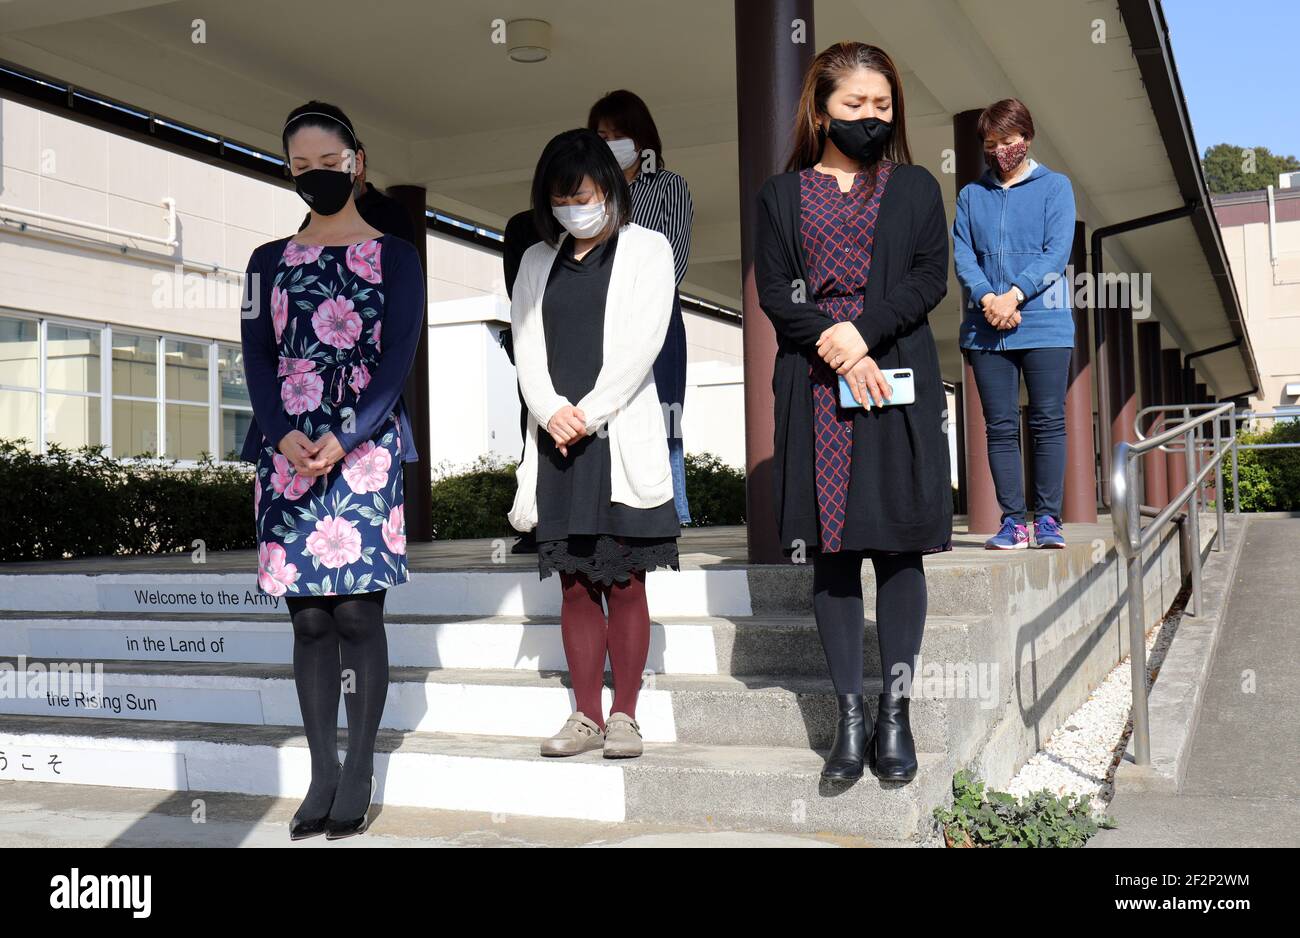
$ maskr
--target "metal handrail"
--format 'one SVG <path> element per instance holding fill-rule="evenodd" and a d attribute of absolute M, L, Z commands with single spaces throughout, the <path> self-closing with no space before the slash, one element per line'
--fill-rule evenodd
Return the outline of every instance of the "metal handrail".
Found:
<path fill-rule="evenodd" d="M 1234 515 L 1240 515 L 1239 478 L 1239 451 L 1295 448 L 1300 447 L 1299 442 L 1267 443 L 1242 443 L 1237 439 L 1239 430 L 1238 423 L 1256 419 L 1300 418 L 1300 406 L 1282 406 L 1269 411 L 1257 411 L 1249 410 L 1238 412 L 1234 409 L 1229 418 L 1229 434 L 1233 440 L 1231 473 Z M 1211 409 L 1223 405 L 1212 403 L 1153 405 L 1140 409 L 1134 419 L 1134 431 L 1139 441 L 1147 439 L 1140 424 L 1147 414 L 1159 413 L 1161 418 L 1153 423 L 1153 427 L 1163 421 L 1165 412 L 1182 410 L 1185 421 L 1192 410 Z M 1180 445 L 1173 446 L 1159 445 L 1159 449 L 1166 453 L 1184 452 L 1186 446 Z M 1213 450 L 1214 444 L 1207 442 L 1195 443 L 1196 452 L 1205 452 Z M 1220 493 L 1216 501 L 1223 500 Z"/>
<path fill-rule="evenodd" d="M 1121 442 L 1115 445 L 1110 485 L 1113 529 L 1118 552 L 1125 558 L 1129 606 L 1129 625 L 1134 753 L 1137 765 L 1150 764 L 1150 741 L 1146 675 L 1145 622 L 1142 553 L 1159 536 L 1164 525 L 1172 521 L 1178 524 L 1182 554 L 1190 574 L 1192 594 L 1187 614 L 1199 616 L 1202 608 L 1202 585 L 1198 503 L 1200 489 L 1212 470 L 1215 477 L 1217 527 L 1213 549 L 1222 551 L 1226 545 L 1222 459 L 1231 452 L 1234 514 L 1240 515 L 1238 480 L 1238 450 L 1296 448 L 1300 443 L 1244 444 L 1238 441 L 1238 423 L 1243 420 L 1300 417 L 1300 407 L 1285 407 L 1266 412 L 1238 411 L 1234 402 L 1191 404 L 1155 405 L 1139 410 L 1133 424 L 1138 443 Z M 1158 449 L 1170 454 L 1184 453 L 1188 483 L 1160 510 L 1140 504 L 1140 455 Z M 1158 412 L 1162 423 L 1167 413 L 1182 411 L 1183 422 L 1147 437 L 1140 428 L 1144 416 Z M 1197 442 L 1197 428 L 1212 422 L 1213 432 L 1209 441 Z M 1211 454 L 1198 471 L 1196 466 L 1202 452 Z M 1227 417 L 1229 433 L 1221 434 L 1221 421 Z M 1142 516 L 1153 518 L 1144 529 L 1139 522 Z M 1181 445 L 1172 447 L 1165 445 L 1181 438 Z"/>
<path fill-rule="evenodd" d="M 1186 503 L 1186 518 L 1179 526 L 1185 560 L 1190 568 L 1192 592 L 1190 615 L 1201 614 L 1201 565 L 1198 496 L 1200 487 L 1211 471 L 1215 472 L 1218 527 L 1215 537 L 1217 549 L 1222 550 L 1225 544 L 1222 474 L 1222 460 L 1227 453 L 1235 451 L 1236 433 L 1229 434 L 1225 441 L 1220 435 L 1220 421 L 1226 414 L 1235 426 L 1236 404 L 1228 402 L 1216 405 L 1164 405 L 1166 410 L 1187 408 L 1188 418 L 1178 424 L 1133 444 L 1123 440 L 1115 445 L 1110 484 L 1112 524 L 1118 552 L 1125 558 L 1128 593 L 1133 734 L 1135 759 L 1138 765 L 1150 765 L 1150 738 L 1146 680 L 1145 620 L 1142 551 L 1152 543 Z M 1142 506 L 1139 486 L 1140 456 L 1182 436 L 1188 483 L 1158 512 L 1146 527 L 1141 527 Z M 1205 423 L 1213 423 L 1213 455 L 1198 472 L 1195 431 Z M 1198 416 L 1189 416 L 1192 408 L 1206 410 Z"/>

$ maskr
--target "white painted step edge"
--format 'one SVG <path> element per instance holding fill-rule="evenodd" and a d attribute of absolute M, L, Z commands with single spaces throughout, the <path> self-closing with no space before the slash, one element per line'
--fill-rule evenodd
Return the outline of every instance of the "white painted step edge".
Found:
<path fill-rule="evenodd" d="M 149 620 L 103 619 L 0 620 L 0 656 L 56 659 L 65 661 L 112 660 L 289 664 L 292 660 L 292 632 L 287 618 L 282 621 Z M 390 665 L 398 666 L 524 670 L 568 670 L 558 621 L 485 622 L 468 618 L 462 621 L 425 623 L 386 623 Z M 647 668 L 657 673 L 718 674 L 717 642 L 712 624 L 653 623 Z"/>
<path fill-rule="evenodd" d="M 281 599 L 257 592 L 254 571 L 236 573 L 80 574 L 0 574 L 0 610 L 111 612 L 185 612 L 258 613 L 285 609 Z M 392 613 L 420 613 L 434 608 L 446 614 L 521 615 L 558 615 L 560 592 L 554 577 L 541 580 L 535 570 L 505 569 L 498 571 L 467 570 L 413 573 L 409 582 L 389 589 L 385 610 Z M 747 570 L 742 569 L 656 570 L 647 574 L 647 594 L 651 615 L 752 615 Z"/>

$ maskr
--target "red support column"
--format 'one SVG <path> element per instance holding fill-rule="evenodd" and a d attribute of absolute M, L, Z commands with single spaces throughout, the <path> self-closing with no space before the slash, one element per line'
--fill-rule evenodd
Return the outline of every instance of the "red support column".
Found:
<path fill-rule="evenodd" d="M 964 452 L 957 455 L 965 464 L 965 484 L 964 499 L 970 533 L 995 533 L 1001 525 L 1001 510 L 998 504 L 988 459 L 986 427 L 981 402 L 971 366 L 963 353 L 962 379 L 964 431 L 960 440 L 964 443 Z M 980 110 L 968 110 L 953 115 L 953 132 L 955 163 L 955 185 L 958 192 L 965 185 L 978 179 L 985 166 L 982 145 L 975 129 Z M 958 300 L 964 314 L 965 297 L 963 290 Z"/>
<path fill-rule="evenodd" d="M 1180 350 L 1176 349 L 1162 349 L 1162 375 L 1164 387 L 1164 403 L 1175 404 L 1187 402 L 1183 385 L 1183 369 Z M 1181 451 L 1168 453 L 1166 459 L 1167 499 L 1173 499 L 1187 483 L 1187 478 L 1184 455 Z M 1181 412 L 1169 412 L 1166 417 L 1167 425 L 1172 425 L 1181 421 Z"/>
<path fill-rule="evenodd" d="M 1154 406 L 1163 403 L 1162 366 L 1159 323 L 1143 322 L 1136 325 L 1141 399 L 1141 407 Z M 1147 453 L 1143 458 L 1144 490 L 1144 503 L 1155 508 L 1161 508 L 1168 503 L 1168 487 L 1166 455 L 1162 450 L 1157 449 Z M 1148 416 L 1142 423 L 1144 434 L 1151 435 L 1152 430 L 1161 427 L 1158 414 Z"/>
<path fill-rule="evenodd" d="M 774 425 L 772 381 L 777 344 L 774 329 L 759 305 L 753 271 L 753 235 L 756 218 L 756 194 L 766 178 L 784 169 L 803 76 L 815 53 L 813 32 L 814 0 L 736 0 L 734 6 L 735 42 L 737 101 L 741 251 L 743 287 L 743 313 L 742 336 L 745 384 L 746 472 L 746 511 L 748 558 L 751 563 L 777 563 L 784 562 L 774 510 L 771 464 L 774 452 Z M 797 42 L 793 21 L 801 20 L 806 27 Z"/>
<path fill-rule="evenodd" d="M 426 303 L 414 362 L 404 390 L 404 396 L 415 439 L 414 444 L 419 455 L 417 462 L 405 464 L 404 473 L 405 524 L 407 537 L 414 542 L 432 542 L 431 468 L 432 464 L 430 431 L 431 417 L 429 401 L 428 338 L 427 307 Z M 425 187 L 417 185 L 395 185 L 386 187 L 386 192 L 406 209 L 417 237 L 415 246 L 418 252 L 422 270 L 428 271 L 426 244 L 427 221 L 425 215 L 427 196 Z"/>
<path fill-rule="evenodd" d="M 954 384 L 954 400 L 955 414 L 949 416 L 953 420 L 956 436 L 956 449 L 957 489 L 955 504 L 955 514 L 966 514 L 968 510 L 966 498 L 967 488 L 966 462 L 964 456 L 966 451 L 965 430 L 965 409 L 969 403 L 965 398 L 964 384 L 959 381 Z"/>
<path fill-rule="evenodd" d="M 1203 455 L 1198 457 L 1197 467 L 1203 466 L 1212 456 L 1212 452 L 1208 447 L 1212 445 L 1213 437 L 1213 425 L 1210 421 L 1198 427 L 1197 438 L 1207 446 Z M 1194 401 L 1199 404 L 1208 404 L 1211 399 L 1208 393 L 1208 386 L 1204 383 L 1197 382 L 1195 386 Z M 1214 484 L 1214 474 L 1207 475 L 1205 487 L 1203 491 L 1205 498 L 1212 500 L 1217 499 Z M 1203 409 L 1195 414 L 1204 413 Z"/>
<path fill-rule="evenodd" d="M 1098 358 L 1105 363 L 1098 379 L 1106 385 L 1104 390 L 1099 388 L 1099 399 L 1103 404 L 1105 413 L 1099 413 L 1098 420 L 1107 420 L 1110 428 L 1109 451 L 1102 460 L 1103 469 L 1109 474 L 1102 481 L 1103 498 L 1109 506 L 1110 473 L 1115 469 L 1111 464 L 1115 446 L 1122 441 L 1135 442 L 1136 438 L 1133 423 L 1136 412 L 1136 401 L 1134 367 L 1134 348 L 1131 311 L 1126 307 L 1105 306 L 1097 309 L 1101 332 L 1097 339 L 1098 346 L 1104 346 L 1104 352 L 1099 348 Z M 1094 306 L 1106 303 L 1107 298 L 1100 284 L 1094 284 Z"/>
<path fill-rule="evenodd" d="M 1122 441 L 1133 443 L 1137 441 L 1134 425 L 1137 408 L 1137 399 L 1135 377 L 1135 356 L 1132 313 L 1130 309 L 1126 306 L 1108 311 L 1107 328 L 1113 327 L 1111 349 L 1112 379 L 1110 400 L 1111 408 L 1111 447 Z"/>
<path fill-rule="evenodd" d="M 1075 344 L 1071 359 L 1065 407 L 1067 454 L 1062 519 L 1063 523 L 1094 523 L 1097 518 L 1096 452 L 1093 419 L 1094 415 L 1090 333 L 1088 307 L 1072 303 L 1075 328 Z M 1070 262 L 1070 290 L 1073 295 L 1073 273 L 1086 270 L 1087 250 L 1085 224 L 1077 220 Z"/>

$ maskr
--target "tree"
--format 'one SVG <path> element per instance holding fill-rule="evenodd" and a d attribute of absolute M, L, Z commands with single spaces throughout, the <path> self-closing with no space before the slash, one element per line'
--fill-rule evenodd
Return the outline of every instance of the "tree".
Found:
<path fill-rule="evenodd" d="M 1213 194 L 1221 194 L 1264 189 L 1269 185 L 1277 186 L 1278 174 L 1300 170 L 1300 162 L 1294 155 L 1274 155 L 1265 147 L 1245 148 L 1222 143 L 1206 149 L 1202 166 L 1208 189 Z"/>

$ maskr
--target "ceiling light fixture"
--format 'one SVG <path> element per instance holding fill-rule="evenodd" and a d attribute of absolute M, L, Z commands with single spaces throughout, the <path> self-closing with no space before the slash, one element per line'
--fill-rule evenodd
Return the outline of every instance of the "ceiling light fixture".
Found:
<path fill-rule="evenodd" d="M 545 61 L 550 55 L 551 23 L 536 19 L 520 19 L 507 22 L 507 43 L 509 56 L 514 61 L 524 63 L 533 63 Z"/>

